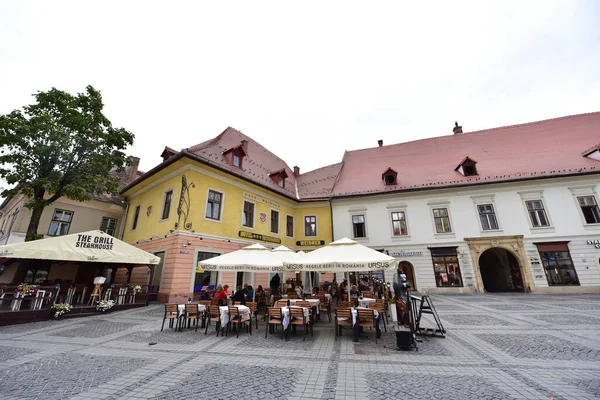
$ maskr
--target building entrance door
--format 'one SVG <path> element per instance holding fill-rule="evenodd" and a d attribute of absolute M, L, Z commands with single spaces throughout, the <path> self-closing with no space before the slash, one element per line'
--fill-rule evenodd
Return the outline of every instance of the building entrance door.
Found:
<path fill-rule="evenodd" d="M 516 257 L 510 252 L 502 248 L 490 248 L 482 253 L 479 259 L 479 266 L 484 288 L 486 292 L 524 292 L 523 280 L 519 263 Z"/>
<path fill-rule="evenodd" d="M 417 290 L 415 276 L 414 268 L 412 264 L 410 262 L 406 261 L 401 261 L 399 264 L 399 268 L 404 271 L 404 273 L 406 276 L 407 281 L 410 285 L 411 290 Z"/>

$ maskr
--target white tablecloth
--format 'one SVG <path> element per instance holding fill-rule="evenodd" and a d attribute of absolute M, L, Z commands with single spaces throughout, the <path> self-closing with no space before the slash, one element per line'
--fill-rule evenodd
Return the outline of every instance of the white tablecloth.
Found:
<path fill-rule="evenodd" d="M 316 313 L 319 314 L 320 302 L 320 300 L 318 299 L 309 299 L 305 300 L 308 301 L 310 303 L 311 307 L 316 307 Z M 295 304 L 299 301 L 304 301 L 300 299 L 289 299 L 290 305 L 297 305 Z"/>
<path fill-rule="evenodd" d="M 351 309 L 351 310 L 353 321 L 353 325 L 356 325 L 357 321 L 358 312 L 356 308 Z M 378 312 L 379 311 L 373 310 L 375 319 L 376 317 L 377 319 L 379 315 Z M 362 309 L 367 309 L 364 307 L 358 307 Z"/>
<path fill-rule="evenodd" d="M 185 304 L 178 304 L 178 316 L 180 317 L 184 315 L 185 311 Z M 202 304 L 195 304 L 198 308 L 198 312 L 202 312 L 206 311 L 206 306 Z"/>
<path fill-rule="evenodd" d="M 300 308 L 298 307 L 293 306 L 289 307 L 283 307 L 281 308 L 283 316 L 283 326 L 285 330 L 289 326 L 290 320 L 290 308 Z M 309 316 L 309 309 L 305 307 L 302 307 L 304 315 L 307 319 Z"/>
<path fill-rule="evenodd" d="M 220 310 L 221 326 L 224 327 L 228 324 L 229 320 L 229 311 L 228 306 L 220 306 L 219 309 Z M 240 314 L 250 314 L 251 312 L 249 307 L 241 305 L 237 305 L 238 311 L 239 309 Z"/>
<path fill-rule="evenodd" d="M 368 304 L 376 301 L 376 299 L 368 298 L 366 298 L 360 299 L 360 297 L 358 301 L 361 307 L 368 307 Z"/>

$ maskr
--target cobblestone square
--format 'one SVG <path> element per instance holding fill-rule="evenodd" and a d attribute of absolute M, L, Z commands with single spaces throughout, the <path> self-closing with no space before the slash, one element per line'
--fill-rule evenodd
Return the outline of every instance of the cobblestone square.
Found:
<path fill-rule="evenodd" d="M 205 335 L 203 329 L 185 328 L 182 333 L 166 327 L 161 333 L 163 305 L 154 304 L 146 308 L 100 314 L 94 317 L 63 319 L 0 328 L 0 399 L 7 399 L 231 399 L 532 399 L 591 399 L 600 397 L 600 295 L 564 296 L 487 294 L 463 296 L 431 296 L 447 332 L 447 337 L 419 337 L 418 351 L 400 351 L 396 349 L 396 339 L 390 324 L 375 344 L 375 333 L 367 330 L 356 344 L 346 329 L 336 342 L 332 323 L 322 320 L 314 326 L 314 336 L 308 334 L 304 342 L 301 331 L 284 341 L 279 333 L 265 337 L 265 324 L 261 317 L 250 332 L 217 337 L 213 328 Z M 433 327 L 431 318 L 425 318 L 424 327 Z"/>

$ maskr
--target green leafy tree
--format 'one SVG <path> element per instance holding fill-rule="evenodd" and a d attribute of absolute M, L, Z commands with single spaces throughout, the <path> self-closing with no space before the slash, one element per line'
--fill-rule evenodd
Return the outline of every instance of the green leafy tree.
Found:
<path fill-rule="evenodd" d="M 93 196 L 106 193 L 118 195 L 120 181 L 114 172 L 120 172 L 130 161 L 124 150 L 134 142 L 134 134 L 122 128 L 114 128 L 102 112 L 103 106 L 101 94 L 91 86 L 87 86 L 86 92 L 75 95 L 53 88 L 48 91 L 35 94 L 36 103 L 0 116 L 0 176 L 14 187 L 2 191 L 2 196 L 11 197 L 21 193 L 29 198 L 25 205 L 32 213 L 25 240 L 35 240 L 41 215 L 44 208 L 63 196 L 78 201 L 89 201 Z"/>

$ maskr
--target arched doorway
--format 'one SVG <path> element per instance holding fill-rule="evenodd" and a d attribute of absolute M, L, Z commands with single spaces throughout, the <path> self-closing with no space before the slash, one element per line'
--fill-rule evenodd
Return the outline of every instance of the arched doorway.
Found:
<path fill-rule="evenodd" d="M 411 290 L 417 290 L 415 276 L 414 268 L 412 264 L 410 262 L 406 261 L 401 261 L 399 264 L 399 268 L 404 271 L 405 276 L 406 274 L 407 281 L 410 285 Z"/>
<path fill-rule="evenodd" d="M 521 270 L 518 259 L 510 252 L 502 248 L 490 248 L 482 253 L 479 259 L 479 264 L 482 281 L 486 292 L 524 292 L 523 280 Z"/>

